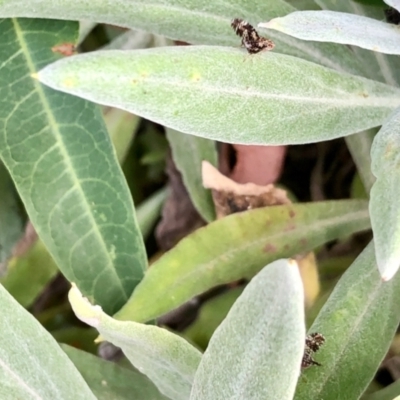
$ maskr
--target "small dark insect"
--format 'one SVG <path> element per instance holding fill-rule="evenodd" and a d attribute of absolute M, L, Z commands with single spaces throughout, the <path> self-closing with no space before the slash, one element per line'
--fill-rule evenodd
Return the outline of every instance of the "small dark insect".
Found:
<path fill-rule="evenodd" d="M 313 365 L 321 366 L 321 364 L 315 361 L 313 358 L 314 353 L 316 353 L 324 343 L 325 339 L 323 335 L 319 333 L 312 333 L 306 337 L 305 344 L 305 348 L 301 364 L 301 368 L 305 369 Z"/>
<path fill-rule="evenodd" d="M 384 10 L 385 15 L 386 19 L 387 22 L 390 23 L 398 25 L 400 24 L 400 13 L 395 9 L 391 7 L 388 7 L 390 8 Z"/>
<path fill-rule="evenodd" d="M 313 352 L 309 349 L 306 349 L 303 355 L 301 366 L 302 369 L 305 369 L 309 367 L 314 365 L 321 366 L 321 364 L 314 360 L 312 356 L 313 356 Z"/>
<path fill-rule="evenodd" d="M 266 50 L 270 50 L 274 48 L 275 44 L 270 40 L 260 36 L 251 24 L 244 20 L 235 18 L 231 23 L 232 28 L 234 29 L 236 34 L 242 38 L 242 44 L 250 54 L 255 54 L 261 51 Z"/>
<path fill-rule="evenodd" d="M 325 339 L 323 335 L 319 333 L 312 333 L 306 337 L 306 339 L 305 343 L 306 347 L 310 348 L 313 352 L 317 352 L 324 343 L 325 341 Z"/>

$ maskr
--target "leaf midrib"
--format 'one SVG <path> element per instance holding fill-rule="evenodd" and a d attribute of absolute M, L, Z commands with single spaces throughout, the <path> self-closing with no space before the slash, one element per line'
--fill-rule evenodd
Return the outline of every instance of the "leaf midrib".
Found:
<path fill-rule="evenodd" d="M 93 231 L 97 237 L 101 247 L 108 260 L 108 266 L 115 276 L 125 301 L 128 299 L 128 294 L 126 293 L 113 265 L 113 262 L 110 254 L 107 249 L 104 239 L 92 214 L 84 193 L 80 184 L 80 180 L 76 174 L 72 164 L 71 163 L 60 132 L 57 124 L 51 111 L 51 108 L 43 91 L 43 86 L 35 79 L 33 79 L 33 84 L 35 88 L 43 107 L 44 113 L 47 119 L 49 128 L 50 126 L 60 150 L 64 165 L 65 165 L 73 184 L 77 189 L 77 193 L 92 225 L 94 227 Z M 23 31 L 16 18 L 13 18 L 12 20 L 18 42 L 19 42 L 21 49 L 26 61 L 27 66 L 31 74 L 38 72 L 31 57 L 27 44 L 25 40 Z M 75 277 L 75 272 L 70 264 L 70 270 Z"/>

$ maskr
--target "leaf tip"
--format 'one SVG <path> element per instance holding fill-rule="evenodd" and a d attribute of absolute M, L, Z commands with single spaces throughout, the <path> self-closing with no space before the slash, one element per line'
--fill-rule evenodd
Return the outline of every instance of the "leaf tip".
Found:
<path fill-rule="evenodd" d="M 381 276 L 382 281 L 386 282 L 392 279 L 397 272 L 399 268 L 400 265 L 398 261 L 394 262 L 389 262 L 384 265 L 383 268 L 379 268 Z"/>
<path fill-rule="evenodd" d="M 274 18 L 267 22 L 262 22 L 257 25 L 259 28 L 268 29 L 278 29 L 279 25 L 280 26 L 279 22 L 280 18 Z"/>
<path fill-rule="evenodd" d="M 107 339 L 104 339 L 100 334 L 94 341 L 95 344 L 98 344 L 103 342 Z"/>
<path fill-rule="evenodd" d="M 70 290 L 68 294 L 68 298 L 74 312 L 79 319 L 84 322 L 91 326 L 96 327 L 99 325 L 101 316 L 102 316 L 103 312 L 101 307 L 92 305 L 86 297 L 84 297 L 78 288 L 75 283 L 72 282 Z"/>
<path fill-rule="evenodd" d="M 299 265 L 295 259 L 288 259 L 288 263 L 290 267 L 291 266 L 294 267 L 299 268 Z"/>

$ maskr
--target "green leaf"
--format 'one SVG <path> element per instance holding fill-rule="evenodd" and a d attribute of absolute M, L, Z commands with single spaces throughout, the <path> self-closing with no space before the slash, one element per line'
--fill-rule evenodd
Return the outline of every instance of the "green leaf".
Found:
<path fill-rule="evenodd" d="M 215 219 L 215 209 L 210 190 L 204 188 L 202 182 L 202 161 L 207 161 L 216 167 L 218 160 L 215 142 L 195 136 L 185 134 L 171 129 L 166 129 L 167 137 L 170 144 L 174 161 L 177 168 L 181 173 L 184 184 L 196 209 L 199 213 L 206 221 L 210 222 Z"/>
<path fill-rule="evenodd" d="M 142 276 L 146 263 L 145 249 L 137 224 L 130 194 L 116 158 L 98 108 L 77 98 L 49 90 L 32 79 L 30 75 L 61 56 L 51 50 L 54 46 L 64 43 L 74 43 L 77 35 L 77 24 L 70 22 L 21 19 L 0 20 L 0 34 L 2 41 L 0 48 L 0 60 L 4 60 L 0 72 L 0 156 L 9 170 L 36 230 L 64 275 L 70 280 L 76 282 L 85 294 L 103 306 L 107 313 L 115 312 L 124 304 Z"/>
<path fill-rule="evenodd" d="M 19 200 L 13 183 L 9 174 L 1 161 L 0 162 L 0 233 L 0 276 L 7 268 L 7 260 L 12 256 L 12 251 L 18 240 L 22 237 L 24 229 L 24 219 L 22 215 L 22 210 L 19 209 Z"/>
<path fill-rule="evenodd" d="M 301 362 L 304 351 L 305 334 L 303 286 L 296 261 L 279 260 L 267 266 L 253 279 L 233 306 L 225 319 L 213 335 L 196 373 L 190 400 L 218 399 L 275 400 L 292 400 L 300 372 Z"/>
<path fill-rule="evenodd" d="M 373 51 L 366 50 L 356 46 L 352 46 L 351 51 L 356 57 L 363 68 L 365 77 L 382 82 L 386 83 L 392 86 L 400 86 L 400 71 L 398 67 L 398 57 L 395 55 L 388 55 Z M 384 5 L 382 0 L 377 0 L 381 2 L 380 7 L 364 4 L 365 5 L 359 4 L 353 1 L 321 0 L 315 0 L 322 7 L 326 9 L 348 13 L 352 13 L 382 21 L 383 15 L 382 6 Z"/>
<path fill-rule="evenodd" d="M 68 295 L 73 309 L 78 318 L 84 322 L 96 328 L 104 339 L 121 348 L 124 353 L 133 365 L 141 372 L 148 376 L 163 394 L 174 400 L 188 400 L 195 372 L 201 359 L 201 353 L 185 340 L 165 329 L 150 325 L 146 325 L 133 322 L 120 322 L 108 316 L 97 306 L 92 306 L 81 294 L 74 285 Z"/>
<path fill-rule="evenodd" d="M 54 307 L 37 315 L 38 320 L 43 324 L 42 320 L 47 324 L 43 326 L 48 330 L 50 329 L 50 333 L 59 344 L 64 344 L 76 347 L 82 350 L 96 355 L 98 351 L 98 345 L 94 342 L 98 336 L 98 332 L 93 328 L 84 326 L 66 326 L 66 324 L 70 324 L 74 316 L 69 303 L 67 302 L 62 305 L 65 308 L 69 307 L 68 311 L 72 312 L 66 316 L 60 313 L 61 309 L 57 315 L 57 308 Z M 45 321 L 50 311 L 54 313 L 54 321 Z M 53 325 L 58 322 L 60 328 L 56 329 L 51 325 Z"/>
<path fill-rule="evenodd" d="M 121 52 L 115 51 L 96 52 L 67 58 L 44 68 L 38 74 L 38 80 L 51 87 L 93 101 L 127 110 L 182 132 L 220 141 L 247 144 L 296 144 L 326 140 L 355 133 L 381 124 L 394 108 L 400 104 L 400 90 L 384 84 L 338 72 L 300 59 L 271 52 L 250 57 L 239 50 L 222 47 L 196 46 L 182 46 Z"/>
<path fill-rule="evenodd" d="M 345 139 L 348 148 L 356 165 L 366 191 L 368 194 L 375 181 L 375 178 L 371 170 L 371 147 L 376 133 L 376 129 L 370 129 L 370 130 L 358 133 L 354 135 L 347 136 Z"/>
<path fill-rule="evenodd" d="M 169 191 L 165 188 L 162 188 L 153 194 L 139 205 L 137 209 L 137 218 L 140 229 L 142 234 L 145 239 L 149 236 L 153 227 L 157 220 L 160 216 L 162 207 Z"/>
<path fill-rule="evenodd" d="M 0 284 L 0 304 L 2 325 L 0 340 L 0 399 L 55 399 L 64 400 L 77 399 L 88 400 L 96 398 L 72 363 L 61 349 L 57 343 L 32 315 L 20 306 L 7 292 Z"/>
<path fill-rule="evenodd" d="M 400 396 L 400 380 L 396 380 L 396 381 L 383 389 L 377 391 L 369 395 L 364 396 L 361 400 L 398 400 Z"/>
<path fill-rule="evenodd" d="M 62 348 L 78 369 L 98 400 L 129 400 L 133 399 L 138 400 L 166 400 L 167 398 L 160 394 L 152 382 L 145 376 L 136 371 L 130 370 L 120 367 L 114 363 L 102 359 L 93 355 L 66 345 L 61 345 Z"/>
<path fill-rule="evenodd" d="M 111 139 L 114 146 L 119 163 L 122 164 L 124 161 L 141 122 L 141 118 L 125 111 L 118 109 L 112 108 L 105 111 L 104 116 L 104 120 Z"/>
<path fill-rule="evenodd" d="M 370 50 L 377 51 L 381 53 L 393 54 L 400 55 L 400 34 L 396 25 L 353 14 L 323 10 L 321 11 L 299 11 L 291 13 L 283 17 L 275 18 L 267 22 L 258 24 L 259 28 L 273 29 L 303 40 L 326 42 L 330 42 L 356 46 Z"/>
<path fill-rule="evenodd" d="M 57 266 L 41 241 L 37 240 L 35 244 L 24 255 L 15 257 L 10 260 L 8 272 L 6 276 L 0 280 L 1 283 L 7 290 L 23 307 L 28 308 L 42 292 L 51 280 L 55 277 L 58 272 Z"/>
<path fill-rule="evenodd" d="M 30 7 L 26 7 L 26 2 L 22 0 L 0 0 L 0 17 L 33 17 L 78 20 L 85 18 L 89 20 L 99 22 L 147 31 L 194 44 L 225 45 L 239 47 L 241 41 L 234 33 L 230 26 L 231 20 L 235 17 L 241 17 L 255 25 L 262 18 L 266 20 L 285 15 L 297 9 L 282 0 L 257 0 L 244 2 L 240 0 L 230 0 L 229 3 L 210 2 L 205 5 L 204 0 L 170 0 L 166 2 L 162 0 L 155 0 L 151 3 L 140 0 L 115 0 L 111 3 L 104 4 L 104 0 L 93 0 L 89 2 L 83 2 L 79 0 L 54 0 L 50 3 L 46 0 L 30 0 Z M 306 43 L 288 36 L 270 30 L 270 35 L 279 48 L 281 52 L 305 58 L 341 71 L 346 71 L 358 74 L 362 70 L 362 66 L 347 47 L 332 44 Z"/>
<path fill-rule="evenodd" d="M 376 177 L 376 181 L 372 188 L 370 195 L 371 197 L 370 205 L 371 223 L 374 235 L 377 264 L 383 280 L 390 280 L 400 267 L 400 208 L 397 200 L 400 194 L 400 175 L 399 171 L 400 161 L 398 156 L 400 149 L 399 141 L 400 133 L 400 109 L 397 109 L 385 123 L 375 137 L 371 151 L 372 165 L 372 172 Z"/>
<path fill-rule="evenodd" d="M 81 45 L 86 38 L 95 27 L 98 24 L 95 22 L 86 20 L 82 20 L 80 21 L 79 22 L 79 33 L 78 37 L 77 42 L 76 41 L 77 46 Z M 13 13 L 13 17 L 18 15 L 14 14 Z"/>
<path fill-rule="evenodd" d="M 318 353 L 317 359 L 323 366 L 319 368 L 311 368 L 304 372 L 304 379 L 300 379 L 295 400 L 317 400 L 358 399 L 370 383 L 389 348 L 392 339 L 396 331 L 400 317 L 400 275 L 389 282 L 383 282 L 380 278 L 376 265 L 374 254 L 374 247 L 372 242 L 355 261 L 342 277 L 311 327 L 309 332 L 319 332 L 325 336 L 326 342 Z"/>
<path fill-rule="evenodd" d="M 367 202 L 352 200 L 303 204 L 294 204 L 262 208 L 234 214 L 211 223 L 181 240 L 176 246 L 153 263 L 127 303 L 114 317 L 118 318 L 143 322 L 157 317 L 177 307 L 194 296 L 220 284 L 225 284 L 246 277 L 251 277 L 262 269 L 267 264 L 279 258 L 292 256 L 298 253 L 305 253 L 326 242 L 368 228 L 369 222 Z"/>

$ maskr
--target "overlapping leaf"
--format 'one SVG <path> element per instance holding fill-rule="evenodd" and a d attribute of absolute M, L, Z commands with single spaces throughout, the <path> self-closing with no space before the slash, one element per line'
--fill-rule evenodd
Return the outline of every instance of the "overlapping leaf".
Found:
<path fill-rule="evenodd" d="M 318 353 L 318 360 L 323 366 L 319 368 L 311 368 L 303 373 L 303 379 L 300 379 L 295 398 L 297 400 L 317 400 L 358 399 L 372 380 L 380 364 L 387 352 L 398 325 L 400 317 L 400 274 L 389 282 L 383 282 L 379 275 L 376 266 L 373 243 L 371 243 L 344 274 L 310 329 L 310 332 L 319 332 L 324 335 L 326 340 L 324 345 Z"/>
<path fill-rule="evenodd" d="M 95 400 L 96 398 L 70 360 L 51 336 L 30 313 L 21 307 L 0 284 L 1 333 L 0 338 L 0 399 L 51 399 L 68 400 L 72 399 Z"/>
<path fill-rule="evenodd" d="M 72 361 L 96 396 L 98 400 L 129 400 L 133 399 L 138 400 L 167 400 L 167 397 L 161 395 L 152 382 L 145 376 L 136 371 L 130 370 L 120 367 L 114 363 L 95 356 L 91 354 L 66 345 L 61 345 L 64 351 Z"/>
<path fill-rule="evenodd" d="M 302 11 L 294 12 L 284 17 L 280 17 L 258 25 L 260 28 L 273 29 L 282 32 L 300 39 L 325 42 L 331 42 L 358 46 L 366 49 L 389 54 L 400 54 L 400 33 L 396 25 L 387 23 L 358 15 L 337 12 L 326 10 L 321 11 Z"/>
<path fill-rule="evenodd" d="M 103 0 L 93 0 L 89 2 L 83 2 L 79 0 L 54 0 L 50 3 L 46 0 L 30 0 L 30 7 L 26 7 L 26 2 L 22 0 L 0 0 L 0 17 L 32 17 L 77 20 L 84 19 L 147 31 L 194 44 L 227 45 L 238 47 L 240 42 L 230 27 L 231 20 L 236 17 L 245 19 L 256 25 L 260 20 L 283 16 L 297 9 L 282 0 L 271 0 L 267 1 L 257 0 L 246 2 L 239 0 L 230 0 L 228 4 L 223 0 L 217 0 L 205 4 L 203 0 L 195 0 L 188 2 L 184 0 L 173 0 L 166 2 L 162 0 L 155 0 L 151 3 L 141 0 L 115 0 L 111 3 L 105 4 Z M 332 44 L 306 43 L 278 32 L 270 31 L 272 37 L 281 52 L 305 58 L 339 70 L 360 74 L 363 68 L 346 47 Z"/>
<path fill-rule="evenodd" d="M 377 134 L 374 140 L 371 152 L 372 164 L 372 171 L 376 177 L 376 181 L 372 187 L 370 204 L 371 222 L 374 234 L 377 263 L 383 280 L 390 280 L 400 267 L 400 207 L 397 200 L 400 193 L 400 161 L 399 157 L 400 145 L 400 109 L 397 109 L 385 123 Z"/>
<path fill-rule="evenodd" d="M 293 261 L 279 260 L 267 266 L 253 278 L 242 294 L 233 306 L 225 319 L 217 329 L 211 339 L 208 347 L 203 356 L 196 374 L 190 400 L 219 399 L 274 400 L 272 399 L 292 400 L 296 385 L 300 372 L 301 361 L 304 351 L 305 332 L 303 287 L 297 264 Z"/>
<path fill-rule="evenodd" d="M 339 72 L 296 58 L 275 53 L 260 54 L 251 58 L 241 51 L 222 47 L 190 46 L 140 50 L 130 52 L 108 51 L 86 54 L 62 60 L 47 67 L 38 73 L 38 79 L 50 87 L 96 102 L 121 108 L 185 133 L 226 142 L 250 144 L 278 144 L 307 143 L 340 137 L 379 125 L 400 102 L 400 90 L 377 82 Z"/>
<path fill-rule="evenodd" d="M 201 358 L 201 353 L 181 337 L 174 334 L 165 329 L 150 325 L 146 325 L 133 322 L 124 322 L 118 321 L 108 316 L 97 306 L 92 306 L 81 294 L 75 286 L 69 291 L 69 300 L 78 318 L 97 329 L 103 338 L 121 348 L 126 356 L 137 369 L 148 376 L 163 394 L 174 400 L 188 400 L 195 373 Z"/>
<path fill-rule="evenodd" d="M 116 311 L 127 299 L 142 276 L 146 263 L 145 250 L 135 217 L 131 197 L 119 166 L 99 111 L 94 105 L 74 97 L 50 90 L 31 78 L 32 73 L 61 57 L 57 46 L 66 43 L 74 44 L 77 34 L 77 24 L 70 22 L 21 19 L 0 20 L 0 34 L 2 42 L 0 49 L 1 68 L 0 73 L 0 154 L 16 185 L 35 228 L 61 270 L 67 278 L 76 282 L 85 294 L 100 303 L 109 314 Z"/>
<path fill-rule="evenodd" d="M 183 239 L 171 250 L 154 263 L 134 292 L 128 303 L 116 314 L 116 318 L 139 321 L 146 321 L 157 317 L 175 308 L 194 296 L 220 284 L 228 283 L 246 277 L 251 277 L 259 271 L 268 263 L 282 257 L 290 257 L 300 252 L 304 253 L 328 241 L 370 227 L 366 201 L 340 201 L 308 204 L 297 204 L 262 208 L 231 215 L 208 225 Z"/>

